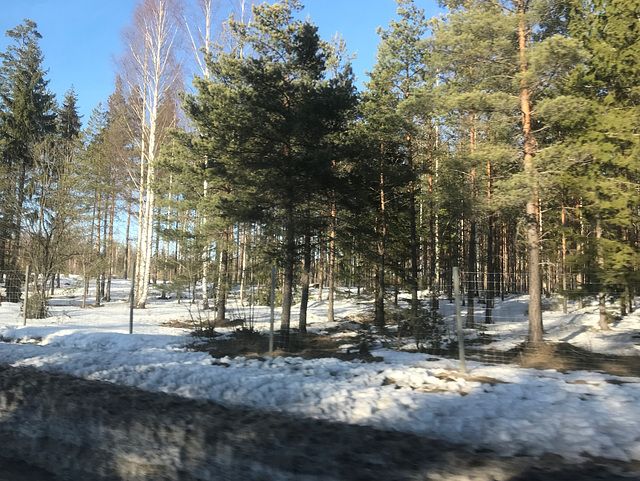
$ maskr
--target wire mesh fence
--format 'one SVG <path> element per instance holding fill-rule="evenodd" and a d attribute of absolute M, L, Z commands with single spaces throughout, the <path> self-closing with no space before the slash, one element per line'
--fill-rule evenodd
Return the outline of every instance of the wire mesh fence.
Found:
<path fill-rule="evenodd" d="M 41 296 L 38 289 L 34 295 L 33 277 L 29 270 L 23 271 L 11 270 L 0 273 L 0 304 L 5 307 L 2 310 L 2 315 L 5 320 L 24 323 L 29 314 L 34 314 L 28 311 L 37 311 L 45 304 L 42 300 L 38 301 Z M 29 292 L 29 288 L 31 288 L 31 301 L 28 300 Z M 26 303 L 27 309 L 24 308 Z"/>
<path fill-rule="evenodd" d="M 621 300 L 625 290 L 609 291 L 605 296 L 608 330 L 603 330 L 600 322 L 601 300 L 598 295 L 599 285 L 574 276 L 568 283 L 579 287 L 570 291 L 547 291 L 542 300 L 545 344 L 536 347 L 526 342 L 529 330 L 529 301 L 527 293 L 503 288 L 508 285 L 502 273 L 460 272 L 457 290 L 451 272 L 441 272 L 433 289 L 424 289 L 417 293 L 420 307 L 418 319 L 411 316 L 411 295 L 407 290 L 388 289 L 385 305 L 387 320 L 383 330 L 373 320 L 372 290 L 336 288 L 336 302 L 345 302 L 346 307 L 336 312 L 336 322 L 322 331 L 337 339 L 344 338 L 340 348 L 343 353 L 368 353 L 380 347 L 459 359 L 462 346 L 468 361 L 496 364 L 515 363 L 523 366 L 550 369 L 595 369 L 623 375 L 640 375 L 637 365 L 640 352 L 640 319 L 634 315 L 635 297 L 624 298 L 624 309 Z M 275 288 L 273 303 L 273 332 L 271 321 L 271 285 L 237 286 L 226 292 L 224 311 L 217 309 L 218 294 L 212 285 L 205 303 L 202 286 L 192 289 L 186 289 L 179 297 L 163 296 L 164 290 L 156 285 L 151 291 L 157 299 L 178 302 L 188 313 L 190 321 L 183 324 L 202 336 L 214 336 L 221 328 L 232 329 L 249 344 L 257 337 L 273 334 L 263 352 L 285 351 L 290 354 L 301 353 L 309 341 L 298 329 L 301 313 L 299 291 L 294 297 L 288 329 L 282 329 L 281 292 Z M 66 305 L 79 306 L 84 283 L 77 277 L 67 288 L 74 289 L 74 296 L 63 294 L 51 280 L 45 282 L 35 274 L 24 271 L 9 271 L 0 274 L 0 315 L 3 321 L 15 324 L 46 315 L 48 309 Z M 318 333 L 318 320 L 325 320 L 328 306 L 326 289 L 321 299 L 317 287 L 311 287 L 308 318 Z M 459 297 L 462 338 L 460 342 L 456 313 L 456 293 Z M 128 289 L 118 294 L 115 299 L 126 300 Z M 96 281 L 92 279 L 91 292 L 97 291 Z M 51 297 L 52 287 L 56 295 Z"/>
<path fill-rule="evenodd" d="M 507 290 L 503 273 L 461 272 L 458 293 L 460 297 L 460 316 L 463 326 L 465 355 L 468 360 L 494 364 L 512 364 L 543 369 L 570 370 L 582 369 L 604 371 L 610 374 L 636 376 L 640 375 L 640 319 L 632 314 L 637 306 L 633 286 L 605 286 L 580 274 L 568 275 L 563 284 L 569 288 L 544 289 L 541 301 L 544 335 L 544 343 L 537 345 L 528 342 L 529 332 L 529 297 L 527 292 Z M 458 358 L 455 307 L 456 287 L 451 273 L 446 273 L 438 279 L 438 290 L 421 292 L 423 309 L 438 313 L 445 333 L 443 337 L 447 342 L 428 348 L 430 354 Z"/>

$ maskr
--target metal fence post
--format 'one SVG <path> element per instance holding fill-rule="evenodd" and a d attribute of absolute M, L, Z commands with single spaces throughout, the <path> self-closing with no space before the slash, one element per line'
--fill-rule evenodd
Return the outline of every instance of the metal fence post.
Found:
<path fill-rule="evenodd" d="M 274 320 L 275 298 L 275 280 L 276 268 L 273 264 L 271 272 L 271 278 L 270 301 L 270 327 L 269 350 L 270 355 L 274 349 Z"/>
<path fill-rule="evenodd" d="M 134 310 L 135 290 L 135 280 L 136 266 L 136 262 L 134 261 L 132 269 L 131 283 L 130 294 L 130 305 L 129 328 L 129 334 L 133 334 L 133 314 Z"/>
<path fill-rule="evenodd" d="M 31 265 L 27 265 L 25 275 L 25 292 L 23 308 L 23 326 L 26 326 L 27 322 L 27 311 L 29 291 L 30 266 Z"/>
<path fill-rule="evenodd" d="M 458 335 L 459 354 L 460 364 L 460 372 L 465 375 L 467 371 L 466 369 L 464 345 L 464 337 L 461 312 L 461 303 L 460 280 L 459 267 L 453 267 L 453 276 L 454 290 L 456 314 L 456 319 Z"/>

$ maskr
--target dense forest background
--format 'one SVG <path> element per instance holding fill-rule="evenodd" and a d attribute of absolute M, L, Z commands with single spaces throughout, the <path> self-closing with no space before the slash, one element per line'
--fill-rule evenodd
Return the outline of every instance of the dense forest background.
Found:
<path fill-rule="evenodd" d="M 302 5 L 296 0 L 246 7 L 243 1 L 229 20 L 218 22 L 214 0 L 200 0 L 198 12 L 185 12 L 175 0 L 143 0 L 123 36 L 127 52 L 119 59 L 116 85 L 106 104 L 97 106 L 83 130 L 73 89 L 59 102 L 48 88 L 47 71 L 36 23 L 28 20 L 7 32 L 12 42 L 0 56 L 0 271 L 6 284 L 5 301 L 18 302 L 27 265 L 37 280 L 37 315 L 47 315 L 47 299 L 62 274 L 77 274 L 85 281 L 84 304 L 109 302 L 112 277 L 135 277 L 135 306 L 144 308 L 153 284 L 166 295 L 188 292 L 220 320 L 225 318 L 228 295 L 233 286 L 242 302 L 266 302 L 271 266 L 276 265 L 282 331 L 305 330 L 310 285 L 316 284 L 329 303 L 328 320 L 334 319 L 333 302 L 337 286 L 351 286 L 373 296 L 375 325 L 384 328 L 386 308 L 408 291 L 409 316 L 417 337 L 437 321 L 438 298 L 451 295 L 452 267 L 462 269 L 468 326 L 492 322 L 493 299 L 507 294 L 529 292 L 529 342 L 543 340 L 541 300 L 547 295 L 566 300 L 595 297 L 600 307 L 600 328 L 607 329 L 613 299 L 621 316 L 632 309 L 638 290 L 638 222 L 640 195 L 640 6 L 633 0 L 453 0 L 440 2 L 447 14 L 428 20 L 416 1 L 398 0 L 397 17 L 380 30 L 377 58 L 363 92 L 356 90 L 347 46 L 341 38 L 321 39 L 312 20 L 302 20 Z M 290 306 L 300 302 L 300 318 L 294 326 Z M 89 280 L 97 279 L 95 293 L 88 292 Z M 186 65 L 197 66 L 193 79 Z"/>

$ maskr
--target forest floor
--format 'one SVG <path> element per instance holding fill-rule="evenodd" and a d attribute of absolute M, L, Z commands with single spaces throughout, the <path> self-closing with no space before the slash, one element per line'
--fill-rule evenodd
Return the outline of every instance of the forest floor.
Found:
<path fill-rule="evenodd" d="M 72 282 L 53 299 L 50 318 L 29 321 L 21 328 L 19 305 L 1 304 L 0 313 L 0 362 L 18 367 L 26 366 L 196 399 L 207 399 L 229 406 L 241 406 L 404 433 L 463 445 L 471 452 L 489 452 L 506 460 L 522 457 L 541 460 L 555 457 L 573 466 L 566 478 L 512 478 L 517 479 L 610 479 L 605 477 L 574 477 L 579 470 L 589 468 L 595 476 L 600 459 L 612 469 L 627 470 L 629 476 L 640 478 L 640 309 L 612 322 L 610 331 L 598 330 L 597 305 L 586 302 L 581 310 L 572 302 L 566 315 L 548 302 L 544 314 L 545 338 L 548 342 L 541 350 L 525 345 L 527 297 L 512 295 L 496 301 L 491 322 L 464 329 L 467 358 L 465 374 L 457 357 L 454 304 L 442 298 L 436 323 L 430 323 L 431 333 L 417 344 L 410 335 L 402 296 L 397 308 L 390 307 L 390 320 L 381 333 L 371 323 L 371 300 L 341 288 L 336 303 L 336 322 L 327 322 L 327 301 L 310 302 L 307 334 L 292 333 L 288 340 L 275 336 L 273 352 L 269 352 L 269 307 L 244 306 L 232 296 L 227 325 L 214 325 L 215 312 L 199 310 L 197 304 L 152 298 L 147 309 L 134 312 L 134 335 L 128 335 L 128 282 L 115 280 L 113 301 L 100 308 L 80 309 L 79 286 Z"/>

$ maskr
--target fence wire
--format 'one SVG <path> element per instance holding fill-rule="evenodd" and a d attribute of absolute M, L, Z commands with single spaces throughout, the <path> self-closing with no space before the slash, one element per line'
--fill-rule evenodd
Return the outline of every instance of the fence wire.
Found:
<path fill-rule="evenodd" d="M 464 338 L 463 345 L 468 360 L 492 364 L 514 363 L 522 366 L 564 370 L 573 369 L 603 370 L 620 375 L 640 375 L 637 365 L 640 358 L 640 321 L 630 314 L 636 310 L 636 296 L 626 296 L 623 288 L 608 291 L 605 296 L 609 332 L 600 328 L 600 290 L 603 286 L 575 275 L 566 283 L 578 289 L 545 292 L 542 301 L 545 346 L 532 346 L 526 342 L 529 331 L 528 315 L 529 301 L 526 292 L 512 291 L 503 288 L 502 273 L 460 272 L 460 306 Z M 344 345 L 353 351 L 370 351 L 380 347 L 418 351 L 455 359 L 459 358 L 459 343 L 456 323 L 455 290 L 451 273 L 442 272 L 434 289 L 425 288 L 419 292 L 420 310 L 420 326 L 410 316 L 411 295 L 405 290 L 388 289 L 385 305 L 388 320 L 383 333 L 374 326 L 371 290 L 358 296 L 356 288 L 336 290 L 336 302 L 357 298 L 360 306 L 366 305 L 367 313 L 360 315 L 358 333 L 349 333 L 349 322 L 355 317 L 340 310 L 336 312 L 337 330 L 346 331 Z M 230 289 L 228 293 L 224 320 L 220 321 L 215 306 L 215 289 L 208 301 L 209 309 L 204 309 L 200 287 L 193 292 L 186 290 L 181 296 L 181 303 L 188 309 L 193 329 L 201 334 L 213 333 L 221 328 L 231 328 L 250 340 L 270 331 L 269 285 Z M 66 305 L 79 306 L 80 298 L 66 299 L 64 288 L 79 290 L 83 281 L 76 279 L 71 286 L 44 285 L 33 273 L 27 277 L 25 271 L 9 271 L 0 274 L 0 296 L 2 321 L 17 324 L 27 319 L 42 317 L 41 309 Z M 275 351 L 298 352 L 304 349 L 306 340 L 297 330 L 299 315 L 299 292 L 295 298 L 291 314 L 290 331 L 281 331 L 281 294 L 276 293 L 273 347 Z M 318 321 L 318 312 L 326 312 L 326 290 L 320 301 L 317 288 L 311 292 L 309 322 Z M 27 285 L 30 292 L 26 312 L 24 308 Z M 56 295 L 47 303 L 52 287 Z M 95 282 L 91 281 L 91 294 L 95 289 Z M 163 291 L 159 286 L 156 293 L 159 297 Z"/>

